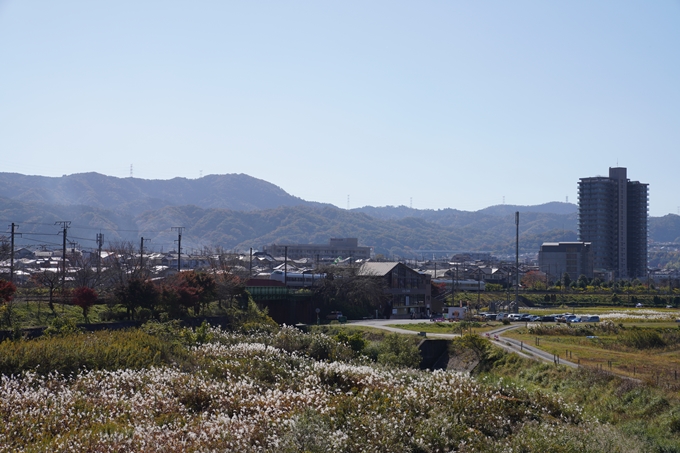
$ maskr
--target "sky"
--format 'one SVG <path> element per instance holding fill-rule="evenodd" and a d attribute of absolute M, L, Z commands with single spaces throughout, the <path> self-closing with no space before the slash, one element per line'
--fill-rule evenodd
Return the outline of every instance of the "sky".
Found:
<path fill-rule="evenodd" d="M 578 178 L 608 174 L 609 167 L 627 167 L 629 179 L 649 184 L 650 215 L 680 214 L 680 0 L 634 1 L 325 1 L 70 1 L 0 0 L 0 171 L 49 176 L 88 172 L 147 179 L 196 178 L 210 174 L 244 173 L 275 184 L 292 195 L 341 207 L 404 205 L 419 209 L 456 209 L 473 211 L 497 204 L 532 205 L 555 201 L 577 202 Z"/>

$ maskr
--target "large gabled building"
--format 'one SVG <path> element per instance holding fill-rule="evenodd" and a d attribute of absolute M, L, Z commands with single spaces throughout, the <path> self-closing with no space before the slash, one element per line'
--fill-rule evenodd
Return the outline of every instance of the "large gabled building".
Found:
<path fill-rule="evenodd" d="M 632 278 L 645 276 L 647 272 L 648 192 L 648 184 L 628 180 L 626 167 L 609 168 L 609 177 L 598 176 L 580 179 L 578 185 L 579 207 L 579 241 L 590 242 L 592 246 L 593 264 L 595 271 L 614 271 L 616 278 Z"/>
<path fill-rule="evenodd" d="M 359 270 L 358 275 L 369 278 L 379 278 L 384 281 L 386 305 L 382 310 L 385 316 L 395 318 L 406 318 L 411 317 L 422 318 L 427 317 L 434 312 L 441 313 L 443 303 L 439 301 L 433 302 L 431 298 L 431 278 L 429 274 L 418 272 L 399 262 L 368 262 L 363 264 Z"/>

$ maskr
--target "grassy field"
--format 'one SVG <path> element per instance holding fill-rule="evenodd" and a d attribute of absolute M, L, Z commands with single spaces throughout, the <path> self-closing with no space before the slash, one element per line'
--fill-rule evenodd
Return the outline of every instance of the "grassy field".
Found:
<path fill-rule="evenodd" d="M 503 334 L 580 365 L 642 380 L 651 384 L 680 389 L 680 330 L 675 323 L 656 321 L 645 322 L 636 322 L 606 323 L 599 325 L 532 325 L 507 332 Z"/>

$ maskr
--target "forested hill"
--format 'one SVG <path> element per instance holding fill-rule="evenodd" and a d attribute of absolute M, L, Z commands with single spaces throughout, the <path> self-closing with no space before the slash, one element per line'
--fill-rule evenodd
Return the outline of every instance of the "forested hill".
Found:
<path fill-rule="evenodd" d="M 538 214 L 553 214 L 564 217 L 558 218 L 563 221 L 563 225 L 552 225 L 564 229 L 576 229 L 576 220 L 577 206 L 569 203 L 552 202 L 534 206 L 501 205 L 493 206 L 477 211 L 464 211 L 453 209 L 442 209 L 438 210 L 426 209 L 422 210 L 410 208 L 405 206 L 396 206 L 377 207 L 369 206 L 352 209 L 352 212 L 358 212 L 366 214 L 372 217 L 387 220 L 397 220 L 407 218 L 417 218 L 443 225 L 453 225 L 462 226 L 476 222 L 482 218 L 491 218 L 513 216 L 516 211 L 523 217 L 525 213 L 531 216 Z"/>
<path fill-rule="evenodd" d="M 186 208 L 166 208 L 159 211 L 146 213 L 138 218 L 137 222 L 141 229 L 157 229 L 169 231 L 170 226 L 177 224 L 194 225 L 188 232 L 210 244 L 221 244 L 225 247 L 245 250 L 249 247 L 260 248 L 265 244 L 278 243 L 327 243 L 330 237 L 358 237 L 362 245 L 374 246 L 377 253 L 405 256 L 420 255 L 419 250 L 491 250 L 510 253 L 514 250 L 514 217 L 495 219 L 483 218 L 471 224 L 442 226 L 422 219 L 408 218 L 397 220 L 381 220 L 367 215 L 329 207 L 319 209 L 307 207 L 279 208 L 274 210 L 243 212 Z M 535 250 L 544 240 L 575 240 L 575 232 L 558 230 L 553 226 L 563 222 L 549 215 L 534 214 L 528 217 L 520 229 L 527 250 Z"/>
<path fill-rule="evenodd" d="M 239 210 L 271 209 L 283 206 L 324 206 L 321 204 L 306 201 L 289 194 L 279 187 L 265 181 L 243 174 L 209 175 L 196 179 L 176 178 L 168 180 L 148 180 L 136 178 L 118 178 L 95 173 L 84 173 L 55 177 L 33 176 L 10 173 L 0 173 L 0 197 L 25 203 L 40 203 L 46 205 L 56 205 L 71 206 L 80 205 L 132 215 L 169 206 L 195 205 L 204 208 L 217 208 Z"/>
<path fill-rule="evenodd" d="M 261 249 L 263 245 L 274 243 L 327 243 L 330 237 L 357 237 L 361 245 L 374 246 L 377 253 L 404 257 L 425 256 L 432 250 L 487 251 L 497 254 L 514 254 L 515 221 L 513 212 L 520 211 L 520 247 L 523 252 L 535 253 L 544 241 L 577 241 L 576 205 L 565 203 L 549 203 L 537 206 L 500 205 L 473 212 L 452 209 L 434 210 L 418 210 L 405 207 L 371 207 L 349 210 L 308 202 L 290 195 L 278 187 L 246 175 L 207 176 L 196 180 L 178 178 L 167 181 L 150 181 L 131 178 L 114 178 L 92 173 L 53 178 L 0 173 L 0 222 L 19 224 L 17 243 L 21 245 L 46 245 L 52 247 L 61 245 L 60 227 L 56 222 L 71 221 L 67 238 L 85 248 L 94 248 L 96 234 L 104 234 L 105 243 L 127 240 L 137 243 L 143 236 L 153 250 L 173 250 L 177 233 L 171 227 L 184 226 L 183 245 L 187 249 L 218 246 L 228 250 Z M 672 215 L 650 219 L 650 239 L 655 242 L 680 242 L 680 216 Z"/>
<path fill-rule="evenodd" d="M 96 234 L 103 233 L 107 243 L 125 240 L 136 242 L 143 236 L 154 250 L 172 250 L 177 234 L 171 227 L 184 226 L 183 245 L 186 249 L 219 246 L 225 249 L 246 250 L 250 247 L 261 249 L 263 245 L 274 243 L 327 243 L 330 237 L 357 237 L 362 245 L 374 246 L 377 253 L 407 257 L 427 255 L 423 250 L 486 250 L 498 253 L 511 253 L 514 249 L 514 215 L 500 217 L 480 215 L 477 219 L 469 218 L 445 226 L 438 223 L 412 217 L 395 220 L 378 219 L 365 214 L 329 207 L 296 206 L 254 211 L 239 211 L 220 209 L 208 209 L 195 206 L 170 206 L 145 212 L 136 216 L 81 205 L 63 206 L 38 203 L 24 203 L 0 198 L 0 222 L 19 224 L 24 236 L 17 238 L 18 244 L 60 246 L 59 226 L 54 222 L 71 221 L 68 238 L 84 247 L 94 248 Z M 536 213 L 528 213 L 523 216 L 520 228 L 522 250 L 535 251 L 544 240 L 575 240 L 576 236 L 574 230 L 562 229 L 562 224 L 573 223 L 571 217 Z"/>

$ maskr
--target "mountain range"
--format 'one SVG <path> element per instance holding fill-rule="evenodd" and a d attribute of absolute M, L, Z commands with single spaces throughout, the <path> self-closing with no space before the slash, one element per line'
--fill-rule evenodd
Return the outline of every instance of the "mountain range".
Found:
<path fill-rule="evenodd" d="M 524 252 L 536 252 L 544 241 L 572 241 L 577 239 L 577 206 L 569 203 L 553 202 L 535 206 L 497 205 L 473 212 L 453 209 L 421 210 L 401 206 L 365 207 L 347 210 L 328 204 L 305 201 L 268 182 L 242 174 L 211 175 L 196 179 L 147 180 L 135 178 L 119 178 L 93 173 L 76 174 L 59 177 L 30 176 L 13 173 L 0 173 L 0 222 L 19 224 L 17 244 L 61 246 L 61 221 L 70 222 L 67 238 L 85 248 L 94 248 L 96 235 L 102 233 L 106 244 L 131 240 L 135 245 L 142 236 L 152 250 L 173 250 L 178 232 L 171 227 L 183 227 L 182 245 L 184 250 L 218 247 L 229 250 L 261 249 L 263 245 L 274 243 L 327 243 L 330 237 L 358 237 L 361 245 L 375 246 L 375 252 L 387 256 L 418 257 L 439 251 L 488 251 L 500 255 L 514 253 L 515 224 L 514 213 L 520 211 L 520 249 Z M 659 242 L 680 241 L 680 216 L 672 215 L 650 219 L 650 239 Z"/>

